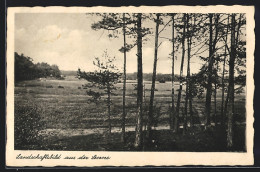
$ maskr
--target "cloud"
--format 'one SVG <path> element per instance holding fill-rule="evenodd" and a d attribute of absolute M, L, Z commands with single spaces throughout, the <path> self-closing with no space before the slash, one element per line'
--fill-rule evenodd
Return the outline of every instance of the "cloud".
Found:
<path fill-rule="evenodd" d="M 48 26 L 47 26 L 43 28 L 39 29 L 35 37 L 37 41 L 44 42 L 52 42 L 56 40 L 59 35 L 64 34 L 65 30 L 62 30 L 62 29 L 55 25 L 50 25 Z"/>
<path fill-rule="evenodd" d="M 80 65 L 84 63 L 84 59 L 86 59 L 87 54 L 86 49 L 90 50 L 87 44 L 89 36 L 87 31 L 79 30 L 75 29 L 75 30 L 62 29 L 55 25 L 49 25 L 36 31 L 34 27 L 22 28 L 16 30 L 15 39 L 16 44 L 15 49 L 18 53 L 22 53 L 33 58 L 35 62 L 47 62 L 51 64 L 58 64 L 61 69 L 77 69 Z"/>
<path fill-rule="evenodd" d="M 108 31 L 101 30 L 97 31 L 92 30 L 90 26 L 94 22 L 94 18 L 90 19 L 83 15 L 58 15 L 25 15 L 19 16 L 16 22 L 15 33 L 15 51 L 30 57 L 33 58 L 34 62 L 45 62 L 58 65 L 61 70 L 77 70 L 78 67 L 83 70 L 90 71 L 94 69 L 93 63 L 94 57 L 101 57 L 104 51 L 107 50 L 110 56 L 115 56 L 117 60 L 115 62 L 118 68 L 123 72 L 123 53 L 117 51 L 123 46 L 123 39 L 121 34 L 118 38 L 108 39 Z M 164 40 L 158 50 L 158 54 L 157 73 L 171 73 L 171 59 L 169 58 L 172 51 L 172 42 Z M 153 69 L 154 57 L 154 37 L 150 35 L 150 41 L 143 42 L 143 72 L 147 73 L 151 73 Z M 127 53 L 127 73 L 137 72 L 137 49 L 135 46 L 131 51 Z M 180 59 L 180 53 L 175 53 L 178 58 L 175 62 L 175 73 L 179 73 Z M 193 64 L 191 71 L 199 69 L 197 65 Z M 23 22 L 24 19 L 29 17 L 31 18 L 31 22 Z M 130 43 L 135 40 L 127 37 L 127 43 Z M 75 20 L 79 21 L 81 22 L 75 22 Z M 159 42 L 163 40 L 160 38 Z"/>

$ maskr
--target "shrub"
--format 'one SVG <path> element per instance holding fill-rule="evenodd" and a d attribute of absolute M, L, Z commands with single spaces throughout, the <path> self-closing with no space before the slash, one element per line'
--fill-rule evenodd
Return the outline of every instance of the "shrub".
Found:
<path fill-rule="evenodd" d="M 28 102 L 25 106 L 21 106 L 20 104 L 16 103 L 15 105 L 14 134 L 15 142 L 14 140 L 15 145 L 15 149 L 33 149 L 33 146 L 39 145 L 42 141 L 42 137 L 39 135 L 39 131 L 43 129 L 44 128 L 44 124 L 42 121 L 42 108 L 38 106 L 32 102 Z"/>
<path fill-rule="evenodd" d="M 160 78 L 159 83 L 165 83 L 166 82 L 165 79 L 161 79 Z"/>

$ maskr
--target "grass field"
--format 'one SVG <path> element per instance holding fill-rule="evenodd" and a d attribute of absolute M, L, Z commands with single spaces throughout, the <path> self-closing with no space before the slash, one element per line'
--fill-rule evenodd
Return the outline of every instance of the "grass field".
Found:
<path fill-rule="evenodd" d="M 76 79 L 74 76 L 69 76 L 64 80 L 37 80 L 25 81 L 17 83 L 15 87 L 15 119 L 21 116 L 20 109 L 36 106 L 40 109 L 35 112 L 40 119 L 39 123 L 43 125 L 39 132 L 42 137 L 42 142 L 38 143 L 29 143 L 25 145 L 17 141 L 15 144 L 15 149 L 40 149 L 63 150 L 134 150 L 132 146 L 134 138 L 134 128 L 136 113 L 136 91 L 134 88 L 135 81 L 127 81 L 126 102 L 127 114 L 126 119 L 127 141 L 127 145 L 120 143 L 120 121 L 122 113 L 122 83 L 117 84 L 118 89 L 115 92 L 116 95 L 112 97 L 113 104 L 112 107 L 112 115 L 111 119 L 112 123 L 113 144 L 106 139 L 107 126 L 108 124 L 106 106 L 104 102 L 96 104 L 90 101 L 90 98 L 82 86 L 88 81 Z M 194 98 L 193 102 L 194 120 L 198 127 L 184 136 L 170 132 L 168 124 L 171 100 L 171 82 L 164 83 L 156 83 L 155 100 L 155 104 L 157 108 L 158 121 L 154 135 L 155 145 L 146 150 L 159 151 L 226 151 L 225 146 L 225 131 L 219 127 L 215 127 L 211 132 L 202 130 L 201 127 L 205 122 L 204 111 L 205 99 L 201 99 Z M 239 151 L 244 151 L 245 133 L 245 93 L 239 95 L 235 95 L 235 119 L 237 123 L 235 131 L 237 131 L 235 143 L 237 143 L 234 150 Z M 144 102 L 145 110 L 149 102 L 151 82 L 144 81 L 145 87 L 145 97 Z M 217 94 L 217 119 L 220 115 L 221 99 L 221 89 Z M 184 104 L 184 95 L 184 90 L 181 105 L 181 117 Z M 175 95 L 177 100 L 177 93 L 178 85 L 176 82 Z M 224 140 L 222 144 L 214 143 L 220 139 Z M 212 112 L 214 110 L 213 103 L 212 104 Z M 57 88 L 60 86 L 64 88 Z"/>

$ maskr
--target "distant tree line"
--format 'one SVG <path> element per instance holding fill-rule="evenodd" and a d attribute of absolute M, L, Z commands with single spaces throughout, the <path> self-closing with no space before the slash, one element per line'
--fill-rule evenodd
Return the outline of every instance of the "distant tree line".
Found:
<path fill-rule="evenodd" d="M 77 71 L 75 70 L 76 71 L 71 70 L 73 71 L 69 71 L 61 70 L 61 74 L 63 75 L 70 76 L 76 76 L 77 75 Z"/>
<path fill-rule="evenodd" d="M 156 81 L 171 81 L 172 79 L 172 74 L 166 74 L 158 73 L 156 77 Z M 133 73 L 127 73 L 126 76 L 126 80 L 137 80 L 137 73 L 135 72 Z M 77 71 L 67 71 L 61 70 L 61 74 L 63 75 L 70 76 L 75 76 L 77 75 Z M 143 73 L 143 80 L 146 81 L 152 81 L 152 73 Z M 237 85 L 242 85 L 242 83 L 240 83 L 245 81 L 243 80 L 245 79 L 240 76 L 236 76 L 235 79 Z M 176 82 L 180 81 L 180 76 L 177 74 L 174 75 L 174 79 Z M 228 83 L 228 76 L 225 76 L 224 81 L 226 83 Z M 220 83 L 221 79 L 221 78 L 218 78 Z M 182 78 L 184 79 L 185 77 L 183 76 Z M 86 73 L 88 73 L 87 71 Z M 242 79 L 243 81 L 241 81 Z"/>
<path fill-rule="evenodd" d="M 158 73 L 156 77 L 156 80 L 159 81 L 171 81 L 172 77 L 171 74 L 162 74 Z M 136 80 L 137 78 L 137 73 L 129 73 L 127 74 L 126 75 L 126 79 L 129 80 Z M 154 74 L 150 73 L 143 73 L 143 80 L 148 81 L 152 81 L 152 75 Z M 179 75 L 176 75 L 174 76 L 176 81 L 179 81 L 180 78 Z"/>
<path fill-rule="evenodd" d="M 164 74 L 158 73 L 156 79 L 158 81 L 171 81 L 172 76 L 170 75 L 172 74 Z M 137 73 L 135 72 L 133 73 L 127 73 L 126 76 L 126 80 L 137 80 Z M 77 71 L 62 71 L 61 69 L 61 73 L 62 75 L 71 76 L 75 76 L 77 75 Z M 143 73 L 143 80 L 146 81 L 151 81 L 152 79 L 152 73 Z M 179 81 L 180 79 L 179 75 L 177 73 L 175 76 L 175 81 Z M 88 73 L 87 71 L 86 73 Z"/>
<path fill-rule="evenodd" d="M 43 62 L 34 64 L 32 58 L 30 57 L 24 56 L 23 54 L 19 55 L 16 51 L 15 54 L 15 81 L 31 80 L 44 77 L 50 77 L 61 78 L 61 73 L 58 66 L 56 65 L 50 65 L 47 63 Z"/>

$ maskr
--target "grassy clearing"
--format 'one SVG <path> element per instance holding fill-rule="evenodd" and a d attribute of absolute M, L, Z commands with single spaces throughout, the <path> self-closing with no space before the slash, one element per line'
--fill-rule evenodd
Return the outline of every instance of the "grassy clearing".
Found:
<path fill-rule="evenodd" d="M 107 118 L 106 106 L 104 102 L 97 104 L 89 102 L 90 98 L 86 93 L 82 86 L 88 82 L 71 77 L 65 80 L 42 80 L 24 81 L 17 84 L 15 88 L 15 110 L 16 108 L 15 118 L 19 117 L 19 109 L 29 107 L 32 103 L 36 106 L 40 106 L 41 110 L 37 112 L 44 129 L 92 129 L 105 127 L 108 125 Z M 113 143 L 106 140 L 105 134 L 91 134 L 84 136 L 52 136 L 46 137 L 40 146 L 25 146 L 20 144 L 16 145 L 16 149 L 37 149 L 70 150 L 134 150 L 131 146 L 134 139 L 134 132 L 128 132 L 128 145 L 120 145 L 119 137 L 120 133 L 113 133 Z M 146 150 L 163 151 L 187 151 L 191 147 L 191 151 L 209 151 L 220 150 L 217 145 L 214 139 L 219 139 L 217 135 L 226 135 L 218 129 L 214 129 L 215 136 L 211 139 L 210 134 L 200 131 L 196 131 L 197 133 L 189 134 L 184 137 L 179 136 L 168 131 L 155 131 L 154 140 L 158 140 L 157 147 L 150 146 Z M 168 125 L 169 113 L 171 101 L 171 82 L 164 83 L 156 83 L 155 101 L 156 107 L 160 108 L 158 121 L 158 125 Z M 127 82 L 126 103 L 127 112 L 126 121 L 126 126 L 134 126 L 135 122 L 136 108 L 136 92 L 133 81 Z M 122 83 L 119 83 L 115 92 L 117 95 L 112 97 L 113 102 L 111 119 L 113 128 L 120 125 L 122 110 Z M 245 122 L 245 94 L 235 95 L 235 107 L 236 111 L 235 118 L 239 123 Z M 194 123 L 201 124 L 204 120 L 204 112 L 205 100 L 195 99 L 193 101 Z M 236 150 L 243 150 L 245 137 L 243 127 L 238 127 L 237 131 L 240 141 L 235 142 L 237 146 Z M 146 109 L 149 103 L 150 89 L 151 85 L 150 82 L 145 82 L 145 90 L 144 109 Z M 219 119 L 221 106 L 221 90 L 219 90 L 217 96 L 217 119 Z M 180 116 L 182 116 L 184 104 L 184 91 L 181 106 Z M 175 92 L 177 94 L 178 85 L 176 83 Z M 214 112 L 214 103 L 212 103 L 212 112 Z M 197 147 L 190 146 L 194 142 Z M 211 145 L 211 147 L 203 146 L 203 144 Z M 223 145 L 226 139 L 222 137 Z M 46 88 L 51 85 L 53 88 Z M 65 88 L 58 88 L 60 86 Z M 180 121 L 182 124 L 182 117 Z M 184 144 L 185 141 L 189 143 Z M 101 143 L 97 145 L 94 143 Z M 223 152 L 225 150 L 222 146 Z"/>

